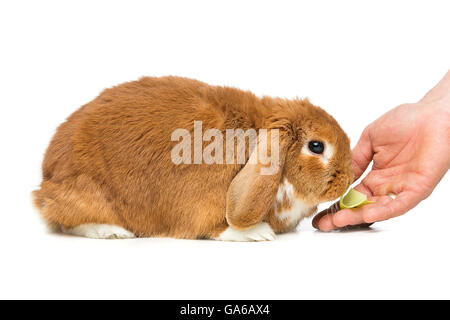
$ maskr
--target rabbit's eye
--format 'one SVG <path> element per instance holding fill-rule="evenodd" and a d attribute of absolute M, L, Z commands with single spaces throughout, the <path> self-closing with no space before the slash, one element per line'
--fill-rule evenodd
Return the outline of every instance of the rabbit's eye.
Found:
<path fill-rule="evenodd" d="M 324 150 L 324 144 L 322 142 L 318 141 L 311 141 L 308 143 L 308 147 L 310 151 L 316 154 L 322 154 Z"/>

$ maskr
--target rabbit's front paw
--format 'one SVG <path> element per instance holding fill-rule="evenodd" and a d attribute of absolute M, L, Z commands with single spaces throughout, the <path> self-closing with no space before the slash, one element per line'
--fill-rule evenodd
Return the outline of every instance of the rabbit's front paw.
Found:
<path fill-rule="evenodd" d="M 274 232 L 268 223 L 262 222 L 249 229 L 245 230 L 239 230 L 229 227 L 214 240 L 229 241 L 271 241 L 277 239 Z"/>

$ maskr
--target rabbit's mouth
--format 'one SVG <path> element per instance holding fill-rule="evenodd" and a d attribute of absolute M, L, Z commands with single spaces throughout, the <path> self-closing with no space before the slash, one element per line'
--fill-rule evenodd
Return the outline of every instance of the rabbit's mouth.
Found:
<path fill-rule="evenodd" d="M 350 187 L 351 183 L 351 177 L 347 175 L 336 173 L 338 174 L 333 174 L 333 177 L 327 182 L 327 186 L 324 191 L 321 195 L 322 202 L 332 201 L 333 200 L 339 197 Z"/>

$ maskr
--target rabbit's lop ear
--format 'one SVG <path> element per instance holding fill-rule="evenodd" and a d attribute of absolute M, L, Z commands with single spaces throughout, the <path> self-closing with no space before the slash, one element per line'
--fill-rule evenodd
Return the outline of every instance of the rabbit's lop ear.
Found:
<path fill-rule="evenodd" d="M 260 222 L 268 212 L 274 202 L 282 174 L 287 150 L 287 144 L 281 139 L 281 135 L 278 130 L 273 130 L 267 131 L 261 130 L 258 137 L 256 145 L 251 152 L 248 162 L 232 181 L 227 191 L 226 208 L 226 216 L 228 224 L 237 229 L 246 229 Z"/>

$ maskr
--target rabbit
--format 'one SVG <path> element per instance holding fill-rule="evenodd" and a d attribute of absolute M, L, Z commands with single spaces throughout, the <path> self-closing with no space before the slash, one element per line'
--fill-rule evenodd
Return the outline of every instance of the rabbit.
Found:
<path fill-rule="evenodd" d="M 145 77 L 104 90 L 97 98 L 83 106 L 59 126 L 45 154 L 42 168 L 44 177 L 39 189 L 33 192 L 34 203 L 49 227 L 74 235 L 106 239 L 145 237 L 168 237 L 188 239 L 205 239 L 229 241 L 259 241 L 274 240 L 277 234 L 294 230 L 302 219 L 315 214 L 318 204 L 335 199 L 348 189 L 352 180 L 350 140 L 333 117 L 306 99 L 287 99 L 257 96 L 250 92 L 228 87 L 214 86 L 192 79 L 168 76 L 164 77 Z M 259 132 L 255 146 L 245 145 L 244 161 L 231 163 L 209 163 L 192 161 L 192 154 L 182 154 L 187 163 L 174 163 L 173 150 L 181 141 L 172 138 L 178 128 L 191 135 L 195 121 L 202 123 L 201 133 L 210 128 L 223 133 L 228 129 L 257 130 L 271 130 L 265 137 Z M 275 145 L 273 129 L 278 131 L 278 161 L 273 174 L 262 174 L 262 169 L 269 167 L 258 156 L 255 150 L 265 142 L 270 154 Z M 207 147 L 207 139 L 196 137 L 187 146 Z"/>

